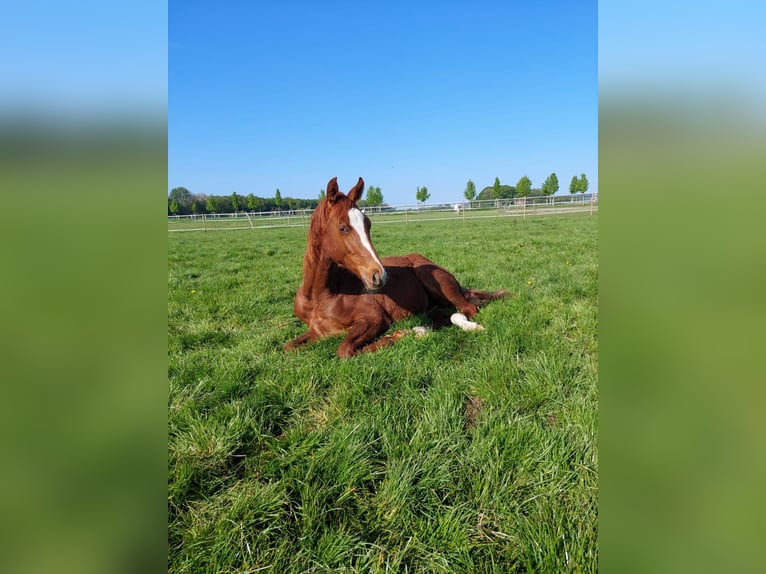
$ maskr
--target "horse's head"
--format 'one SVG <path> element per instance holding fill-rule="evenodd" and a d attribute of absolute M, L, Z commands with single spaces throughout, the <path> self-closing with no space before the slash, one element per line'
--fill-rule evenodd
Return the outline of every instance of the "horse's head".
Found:
<path fill-rule="evenodd" d="M 368 290 L 375 291 L 383 287 L 387 279 L 387 274 L 371 241 L 369 233 L 371 225 L 369 218 L 357 207 L 356 202 L 360 199 L 364 189 L 364 181 L 360 177 L 357 184 L 345 195 L 338 190 L 337 178 L 333 178 L 328 183 L 325 199 L 320 203 L 312 220 L 313 241 L 322 241 L 322 251 L 336 263 L 360 278 Z"/>

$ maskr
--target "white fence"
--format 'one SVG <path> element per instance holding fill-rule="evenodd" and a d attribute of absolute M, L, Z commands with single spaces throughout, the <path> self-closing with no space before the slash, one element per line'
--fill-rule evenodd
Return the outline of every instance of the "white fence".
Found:
<path fill-rule="evenodd" d="M 483 218 L 492 217 L 522 217 L 586 212 L 592 214 L 598 209 L 598 193 L 593 193 L 475 201 L 470 202 L 466 200 L 453 204 L 444 203 L 391 206 L 368 207 L 363 210 L 374 223 L 408 223 L 412 221 L 428 221 Z M 312 209 L 269 212 L 243 212 L 218 214 L 168 215 L 168 231 L 193 231 L 276 228 L 291 227 L 306 227 L 311 217 Z"/>

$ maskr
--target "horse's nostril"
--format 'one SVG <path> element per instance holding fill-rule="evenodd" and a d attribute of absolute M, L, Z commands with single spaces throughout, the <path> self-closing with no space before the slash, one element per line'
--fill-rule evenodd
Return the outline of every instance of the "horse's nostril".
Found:
<path fill-rule="evenodd" d="M 374 290 L 381 288 L 385 285 L 387 278 L 385 270 L 376 270 L 371 273 L 370 278 L 370 282 L 369 287 Z"/>

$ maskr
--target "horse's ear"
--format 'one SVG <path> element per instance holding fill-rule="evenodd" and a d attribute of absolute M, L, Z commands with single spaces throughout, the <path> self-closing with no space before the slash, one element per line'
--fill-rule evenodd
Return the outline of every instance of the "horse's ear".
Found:
<path fill-rule="evenodd" d="M 355 203 L 361 199 L 364 189 L 364 180 L 360 177 L 357 184 L 346 194 Z"/>
<path fill-rule="evenodd" d="M 337 181 L 337 177 L 333 177 L 327 184 L 326 196 L 329 202 L 335 202 L 338 198 L 339 194 L 339 190 Z"/>

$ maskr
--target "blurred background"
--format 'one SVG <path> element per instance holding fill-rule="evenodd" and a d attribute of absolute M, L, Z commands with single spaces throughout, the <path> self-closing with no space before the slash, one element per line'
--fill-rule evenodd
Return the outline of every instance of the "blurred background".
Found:
<path fill-rule="evenodd" d="M 0 411 L 3 470 L 0 474 L 1 572 L 90 572 L 143 571 L 166 568 L 166 232 L 167 4 L 150 2 L 58 2 L 34 0 L 4 5 L 0 22 L 0 194 L 2 204 L 0 230 L 0 331 L 2 353 L 0 376 L 4 391 Z"/>
<path fill-rule="evenodd" d="M 764 475 L 764 377 L 756 363 L 761 358 L 766 254 L 763 229 L 766 140 L 766 82 L 762 62 L 764 7 L 754 2 L 599 2 L 599 145 L 601 218 L 600 237 L 600 493 L 600 570 L 632 572 L 760 571 L 763 567 L 760 546 Z"/>

